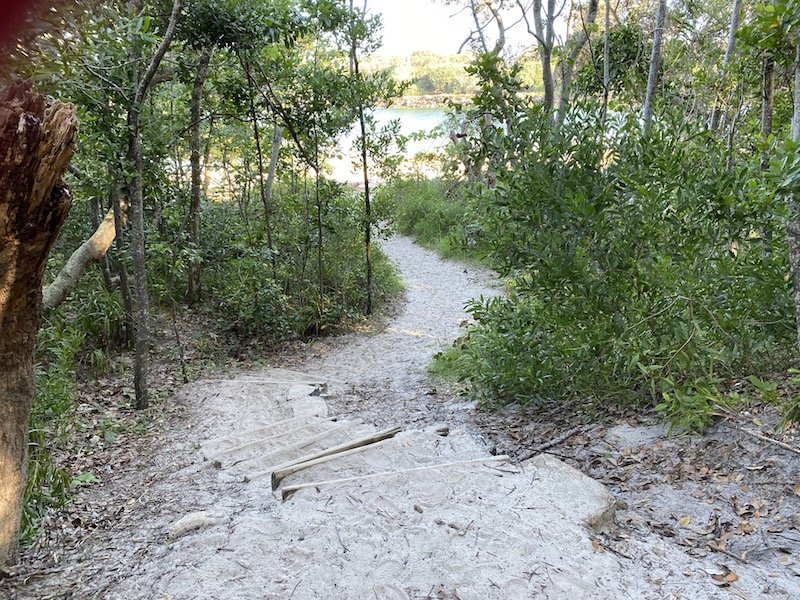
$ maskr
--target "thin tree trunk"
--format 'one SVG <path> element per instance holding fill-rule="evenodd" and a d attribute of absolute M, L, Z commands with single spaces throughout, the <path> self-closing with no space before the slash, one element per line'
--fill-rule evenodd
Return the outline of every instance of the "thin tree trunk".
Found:
<path fill-rule="evenodd" d="M 134 328 L 133 303 L 126 263 L 127 250 L 125 238 L 124 219 L 120 189 L 120 185 L 114 178 L 113 170 L 109 169 L 112 181 L 111 196 L 111 207 L 114 214 L 115 236 L 114 244 L 115 248 L 117 273 L 122 296 L 125 315 L 125 347 L 130 347 L 135 337 Z"/>
<path fill-rule="evenodd" d="M 610 17 L 611 11 L 610 4 L 610 0 L 605 0 L 605 23 L 603 53 L 603 107 L 602 114 L 603 122 L 605 122 L 608 110 L 610 91 Z"/>
<path fill-rule="evenodd" d="M 35 393 L 34 350 L 42 313 L 42 282 L 49 253 L 59 234 L 70 208 L 71 198 L 69 191 L 61 179 L 73 154 L 77 122 L 75 107 L 56 102 L 47 108 L 45 98 L 31 93 L 31 82 L 14 82 L 9 85 L 0 105 L 0 191 L 0 277 L 0 437 L 0 566 L 16 562 L 18 555 L 18 541 L 26 476 L 29 417 Z"/>
<path fill-rule="evenodd" d="M 268 248 L 270 252 L 270 256 L 273 278 L 276 277 L 277 270 L 275 254 L 273 243 L 271 220 L 271 207 L 269 199 L 266 192 L 266 188 L 264 176 L 264 164 L 260 132 L 254 98 L 254 90 L 255 84 L 250 71 L 249 64 L 244 60 L 244 66 L 250 89 L 249 96 L 249 108 L 252 123 L 257 154 L 257 160 L 259 179 L 259 190 L 263 206 Z"/>
<path fill-rule="evenodd" d="M 561 78 L 561 88 L 555 126 L 560 127 L 565 117 L 570 97 L 575 64 L 581 51 L 589 40 L 590 36 L 590 29 L 596 20 L 598 9 L 599 0 L 589 0 L 588 8 L 586 17 L 584 21 L 582 30 L 569 43 L 570 48 L 560 66 Z"/>
<path fill-rule="evenodd" d="M 741 0 L 733 0 L 729 29 L 729 36 L 727 48 L 722 62 L 718 92 L 715 98 L 709 125 L 710 131 L 716 131 L 719 126 L 722 111 L 720 107 L 720 95 L 724 89 L 730 64 L 732 60 L 735 50 L 735 44 L 739 21 L 741 4 Z"/>
<path fill-rule="evenodd" d="M 268 174 L 266 186 L 266 194 L 268 202 L 272 205 L 272 201 L 274 184 L 277 172 L 277 168 L 280 156 L 280 152 L 283 139 L 283 127 L 276 124 L 273 131 L 272 144 Z"/>
<path fill-rule="evenodd" d="M 653 41 L 647 87 L 643 111 L 643 137 L 649 136 L 653 113 L 653 102 L 657 85 L 658 77 L 658 73 L 660 68 L 663 33 L 666 16 L 666 0 L 659 0 L 656 18 L 656 22 Z"/>
<path fill-rule="evenodd" d="M 796 323 L 798 342 L 800 347 L 800 214 L 798 210 L 798 202 L 793 194 L 789 198 L 787 231 L 788 235 L 789 259 L 789 266 L 793 274 L 794 292 L 794 299 L 796 311 Z M 791 134 L 793 142 L 800 142 L 800 44 L 797 44 L 794 68 L 794 107 L 791 130 Z"/>
<path fill-rule="evenodd" d="M 367 294 L 365 311 L 366 315 L 372 315 L 373 293 L 373 275 L 371 229 L 372 225 L 372 217 L 371 206 L 366 123 L 363 103 L 360 97 L 358 103 L 358 112 L 361 142 L 361 155 L 364 189 L 365 217 L 364 232 L 364 249 L 365 253 Z M 361 77 L 355 36 L 353 35 L 351 47 L 351 69 L 356 81 L 360 83 Z M 505 40 L 504 35 L 504 30 L 499 14 L 493 11 L 501 29 L 501 35 L 494 52 L 499 53 Z M 351 11 L 353 10 L 353 0 L 349 0 Z"/>
<path fill-rule="evenodd" d="M 203 195 L 208 196 L 211 180 L 211 174 L 212 170 L 209 167 L 211 158 L 210 158 L 212 143 L 213 133 L 215 121 L 213 112 L 209 115 L 208 128 L 208 132 L 205 147 L 202 167 L 201 169 L 203 180 Z"/>
<path fill-rule="evenodd" d="M 191 127 L 191 147 L 190 151 L 191 173 L 191 189 L 189 213 L 189 238 L 193 251 L 188 267 L 188 301 L 192 305 L 199 300 L 201 293 L 201 262 L 198 257 L 198 251 L 200 244 L 200 211 L 202 184 L 202 177 L 200 160 L 201 148 L 201 102 L 204 83 L 208 74 L 213 50 L 213 46 L 207 46 L 202 53 L 197 67 L 196 76 L 192 88 L 190 113 Z"/>
<path fill-rule="evenodd" d="M 529 9 L 522 0 L 517 0 L 517 4 L 521 11 L 522 17 L 526 24 L 528 32 L 536 39 L 539 47 L 540 59 L 542 66 L 543 87 L 544 91 L 543 106 L 547 112 L 552 111 L 554 104 L 554 92 L 555 88 L 552 65 L 552 55 L 554 39 L 555 0 L 547 0 L 547 14 L 542 15 L 542 0 L 533 0 L 532 6 L 533 18 L 533 28 L 527 14 Z"/>
<path fill-rule="evenodd" d="M 141 411 L 149 406 L 147 373 L 149 360 L 149 301 L 147 284 L 144 215 L 143 179 L 144 171 L 140 126 L 142 106 L 154 76 L 171 42 L 176 30 L 183 0 L 174 0 L 169 23 L 163 38 L 147 69 L 141 78 L 134 76 L 135 88 L 134 98 L 128 112 L 129 149 L 128 156 L 133 166 L 133 176 L 129 186 L 130 190 L 131 222 L 131 252 L 134 272 L 135 324 L 135 338 L 134 385 L 136 397 L 135 407 Z M 139 44 L 135 39 L 133 44 L 135 58 L 139 51 Z"/>
<path fill-rule="evenodd" d="M 763 75 L 762 101 L 761 114 L 761 132 L 765 137 L 771 135 L 773 128 L 774 94 L 775 84 L 775 66 L 774 59 L 770 54 L 764 58 L 762 77 Z"/>

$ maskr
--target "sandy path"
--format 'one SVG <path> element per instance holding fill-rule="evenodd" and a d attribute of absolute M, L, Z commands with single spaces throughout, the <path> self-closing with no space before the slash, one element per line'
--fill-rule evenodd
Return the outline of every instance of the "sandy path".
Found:
<path fill-rule="evenodd" d="M 168 431 L 151 449 L 153 454 L 96 491 L 97 501 L 120 505 L 119 521 L 65 554 L 53 569 L 16 589 L 18 598 L 221 599 L 262 598 L 453 598 L 483 600 L 489 598 L 673 598 L 786 597 L 764 577 L 737 564 L 738 580 L 725 590 L 714 586 L 711 574 L 725 573 L 712 561 L 698 562 L 655 537 L 627 541 L 623 552 L 601 546 L 587 523 L 606 513 L 613 500 L 603 487 L 551 457 L 521 465 L 494 462 L 480 439 L 460 426 L 472 406 L 433 394 L 424 372 L 432 354 L 457 337 L 466 300 L 493 292 L 489 274 L 442 261 L 403 238 L 386 243 L 386 252 L 398 263 L 408 289 L 407 304 L 382 332 L 371 336 L 357 334 L 317 341 L 291 370 L 274 369 L 221 381 L 198 382 L 186 387 L 176 400 L 185 404 L 184 427 Z M 283 480 L 284 486 L 323 481 L 329 482 L 301 490 L 284 502 L 272 491 L 268 475 L 278 465 L 398 423 L 404 432 L 365 451 L 308 468 Z M 436 431 L 441 421 L 451 424 L 449 436 Z M 331 479 L 358 478 L 331 484 Z"/>
<path fill-rule="evenodd" d="M 450 345 L 463 330 L 461 326 L 466 320 L 465 305 L 474 298 L 494 296 L 498 293 L 496 276 L 487 270 L 443 260 L 404 237 L 395 237 L 382 244 L 384 250 L 398 267 L 406 288 L 406 299 L 400 313 L 378 335 L 351 334 L 317 341 L 306 359 L 294 365 L 296 369 L 322 374 L 332 387 L 328 405 L 338 413 L 357 414 L 378 425 L 400 422 L 407 424 L 429 424 L 437 421 L 462 422 L 471 403 L 454 403 L 445 398 L 439 398 L 428 381 L 426 370 L 434 354 Z"/>

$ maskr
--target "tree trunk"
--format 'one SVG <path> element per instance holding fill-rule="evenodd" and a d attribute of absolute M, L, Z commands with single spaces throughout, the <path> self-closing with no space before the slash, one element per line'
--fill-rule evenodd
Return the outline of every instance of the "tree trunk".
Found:
<path fill-rule="evenodd" d="M 770 55 L 765 57 L 763 65 L 763 83 L 762 96 L 761 119 L 761 133 L 766 137 L 772 133 L 773 125 L 774 98 L 775 80 L 775 67 L 774 58 Z"/>
<path fill-rule="evenodd" d="M 203 86 L 209 70 L 213 47 L 208 45 L 202 53 L 197 69 L 192 91 L 190 112 L 191 126 L 191 190 L 189 214 L 189 237 L 193 252 L 188 268 L 188 300 L 191 305 L 199 299 L 201 292 L 201 262 L 197 255 L 200 244 L 200 206 L 202 186 L 201 160 L 201 102 Z"/>
<path fill-rule="evenodd" d="M 789 254 L 789 263 L 790 269 L 793 274 L 794 290 L 794 299 L 796 311 L 796 323 L 798 342 L 800 347 L 800 214 L 797 200 L 792 194 L 789 198 L 788 223 L 787 227 Z M 800 143 L 800 43 L 796 48 L 796 54 L 794 68 L 794 107 L 791 131 L 792 140 Z"/>
<path fill-rule="evenodd" d="M 741 4 L 741 0 L 733 0 L 733 4 L 730 21 L 728 45 L 722 62 L 718 92 L 716 96 L 709 125 L 710 131 L 715 131 L 718 129 L 722 112 L 720 108 L 720 95 L 723 91 L 727 77 L 727 73 L 735 50 L 735 45 L 736 35 L 738 28 Z"/>
<path fill-rule="evenodd" d="M 74 152 L 74 137 L 77 126 L 75 107 L 55 102 L 47 108 L 45 98 L 32 94 L 30 82 L 16 82 L 9 85 L 0 106 L 0 371 L 0 510 L 0 566 L 17 561 L 18 539 L 26 474 L 29 417 L 34 395 L 34 350 L 42 313 L 42 281 L 48 255 L 59 234 L 70 207 L 71 199 L 68 189 L 61 179 Z"/>
<path fill-rule="evenodd" d="M 532 28 L 527 13 L 530 7 L 526 7 L 522 0 L 517 0 L 517 4 L 521 11 L 522 17 L 526 24 L 528 32 L 537 40 L 542 68 L 543 85 L 544 91 L 543 106 L 547 112 L 552 111 L 554 104 L 554 93 L 555 89 L 552 65 L 552 55 L 555 36 L 554 28 L 555 12 L 555 0 L 547 0 L 547 12 L 543 16 L 542 0 L 533 0 L 532 8 L 533 16 L 533 26 Z"/>
<path fill-rule="evenodd" d="M 369 170 L 367 142 L 367 132 L 364 107 L 362 98 L 358 99 L 358 113 L 361 142 L 361 158 L 364 188 L 365 215 L 364 230 L 364 247 L 365 255 L 367 296 L 365 310 L 365 315 L 372 315 L 373 306 L 373 276 L 371 231 L 372 223 Z M 351 53 L 350 57 L 351 71 L 360 85 L 361 77 L 356 36 L 353 34 L 351 44 Z M 501 29 L 501 35 L 494 52 L 499 54 L 505 41 L 504 30 L 500 17 L 491 4 L 487 3 L 496 18 Z M 350 8 L 353 12 L 353 0 L 350 0 Z"/>
<path fill-rule="evenodd" d="M 183 0 L 174 0 L 169 23 L 163 38 L 147 69 L 141 78 L 135 75 L 135 95 L 128 112 L 129 151 L 128 157 L 133 166 L 133 176 L 129 186 L 130 192 L 129 196 L 131 211 L 131 251 L 134 275 L 133 295 L 135 300 L 134 383 L 136 398 L 135 407 L 140 410 L 147 408 L 149 404 L 147 375 L 149 359 L 149 300 L 147 283 L 144 216 L 144 199 L 143 188 L 144 166 L 141 143 L 140 123 L 141 119 L 141 110 L 152 80 L 171 42 L 176 30 Z M 138 44 L 135 39 L 133 43 L 134 54 L 138 53 Z"/>
<path fill-rule="evenodd" d="M 109 169 L 113 183 L 111 189 L 111 208 L 114 215 L 115 237 L 114 243 L 116 258 L 116 266 L 120 289 L 123 299 L 125 315 L 125 347 L 130 347 L 134 339 L 133 303 L 126 263 L 127 252 L 124 227 L 125 215 L 121 198 L 120 184 L 115 178 L 116 174 L 113 169 Z"/>
<path fill-rule="evenodd" d="M 657 85 L 658 75 L 660 66 L 664 24 L 666 19 L 666 0 L 659 0 L 656 18 L 656 22 L 653 41 L 647 87 L 643 111 L 643 136 L 648 137 L 652 120 L 653 110 L 653 101 Z"/>
<path fill-rule="evenodd" d="M 603 104 L 602 115 L 604 124 L 607 115 L 609 102 L 610 90 L 610 17 L 611 11 L 610 4 L 610 0 L 605 0 L 605 25 L 604 34 L 603 57 Z"/>
<path fill-rule="evenodd" d="M 586 17 L 583 21 L 583 27 L 580 33 L 571 40 L 569 44 L 570 47 L 560 67 L 561 77 L 561 88 L 559 102 L 556 119 L 556 126 L 560 127 L 564 120 L 570 97 L 572 81 L 574 74 L 574 69 L 578 56 L 586 44 L 590 37 L 589 32 L 590 26 L 595 23 L 598 10 L 598 6 L 599 0 L 589 0 L 589 4 Z"/>
<path fill-rule="evenodd" d="M 267 237 L 268 248 L 270 252 L 270 256 L 273 279 L 277 274 L 276 255 L 273 244 L 271 221 L 271 204 L 266 192 L 266 186 L 264 176 L 264 165 L 263 156 L 258 118 L 255 106 L 254 95 L 254 91 L 255 83 L 252 77 L 248 63 L 244 61 L 244 66 L 250 89 L 249 94 L 249 102 L 250 116 L 252 121 L 254 137 L 256 148 L 258 172 L 259 176 L 259 189 L 264 211 L 264 219 Z"/>
<path fill-rule="evenodd" d="M 43 290 L 43 310 L 52 310 L 61 304 L 68 296 L 78 283 L 91 263 L 103 259 L 114 240 L 116 235 L 114 216 L 114 210 L 112 207 L 107 213 L 92 236 L 77 249 L 70 257 L 53 282 Z"/>
<path fill-rule="evenodd" d="M 276 124 L 273 131 L 272 146 L 266 186 L 266 197 L 271 206 L 272 200 L 274 184 L 277 172 L 278 163 L 280 156 L 280 152 L 283 139 L 283 127 Z"/>

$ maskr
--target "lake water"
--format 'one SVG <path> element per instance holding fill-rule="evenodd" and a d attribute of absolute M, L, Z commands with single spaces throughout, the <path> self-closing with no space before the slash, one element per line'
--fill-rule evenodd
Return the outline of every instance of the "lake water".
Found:
<path fill-rule="evenodd" d="M 445 115 L 445 110 L 438 108 L 423 109 L 413 108 L 388 108 L 386 109 L 377 109 L 373 113 L 378 124 L 383 125 L 387 124 L 392 120 L 396 119 L 400 120 L 401 132 L 404 135 L 410 135 L 419 131 L 429 132 L 434 129 L 444 121 Z"/>
<path fill-rule="evenodd" d="M 377 126 L 385 126 L 393 120 L 399 120 L 401 135 L 408 136 L 420 133 L 429 133 L 445 121 L 445 111 L 440 108 L 423 109 L 417 108 L 386 108 L 373 111 Z M 328 161 L 334 172 L 334 178 L 343 181 L 354 182 L 359 181 L 360 175 L 359 171 L 352 166 L 354 160 L 359 160 L 352 155 L 353 143 L 360 131 L 357 123 L 347 135 L 343 136 L 338 145 L 338 150 L 342 156 Z M 443 148 L 448 139 L 444 133 L 433 137 L 411 140 L 407 143 L 406 157 L 410 158 L 419 153 L 437 152 Z"/>

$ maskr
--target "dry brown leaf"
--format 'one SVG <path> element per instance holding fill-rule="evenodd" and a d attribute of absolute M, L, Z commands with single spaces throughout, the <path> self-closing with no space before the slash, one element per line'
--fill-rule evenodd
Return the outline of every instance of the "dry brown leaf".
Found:
<path fill-rule="evenodd" d="M 605 549 L 600 543 L 595 540 L 591 541 L 593 549 L 596 553 L 601 553 L 605 551 Z"/>

